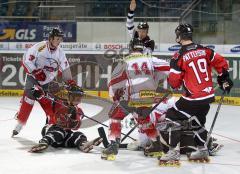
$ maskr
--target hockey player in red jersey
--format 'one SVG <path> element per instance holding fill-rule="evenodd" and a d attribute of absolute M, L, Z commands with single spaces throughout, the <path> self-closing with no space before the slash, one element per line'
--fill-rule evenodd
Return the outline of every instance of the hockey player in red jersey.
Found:
<path fill-rule="evenodd" d="M 159 139 L 158 132 L 155 127 L 150 118 L 151 107 L 154 102 L 154 97 L 150 96 L 146 97 L 142 97 L 144 93 L 144 91 L 149 92 L 149 91 L 155 93 L 160 81 L 161 81 L 165 78 L 169 72 L 169 63 L 164 60 L 159 59 L 155 57 L 142 54 L 143 48 L 144 47 L 142 41 L 138 39 L 133 39 L 131 47 L 132 46 L 131 50 L 133 51 L 123 62 L 119 62 L 115 68 L 112 74 L 112 78 L 109 84 L 109 91 L 110 95 L 113 99 L 114 103 L 110 112 L 109 113 L 110 121 L 109 138 L 111 141 L 111 143 L 107 149 L 103 150 L 102 157 L 104 159 L 110 159 L 107 157 L 113 157 L 113 160 L 118 151 L 118 146 L 120 142 L 121 128 L 121 122 L 128 113 L 134 113 L 134 115 L 137 115 L 137 120 L 141 129 L 152 141 L 152 145 L 145 149 L 145 155 L 150 156 L 158 156 L 162 154 Z M 134 103 L 141 104 L 134 108 Z M 149 103 L 145 102 L 148 101 Z"/>
<path fill-rule="evenodd" d="M 64 34 L 59 28 L 53 28 L 51 32 L 49 33 L 49 37 L 48 41 L 44 41 L 37 43 L 27 50 L 25 55 L 24 53 L 22 64 L 27 74 L 27 76 L 25 84 L 23 98 L 22 96 L 20 109 L 16 115 L 17 123 L 13 131 L 12 136 L 14 136 L 18 134 L 22 128 L 26 123 L 32 110 L 35 100 L 31 93 L 31 88 L 35 85 L 41 85 L 44 90 L 48 90 L 48 86 L 53 80 L 60 71 L 64 81 L 70 84 L 76 84 L 72 79 L 72 77 L 68 61 L 67 60 L 65 54 L 59 45 L 62 42 Z M 44 107 L 43 105 L 40 106 Z"/>
<path fill-rule="evenodd" d="M 176 147 L 179 142 L 181 131 L 177 128 L 184 123 L 190 123 L 194 132 L 194 139 L 197 146 L 198 147 L 196 151 L 189 154 L 188 158 L 191 160 L 208 160 L 208 151 L 206 145 L 207 132 L 204 126 L 206 121 L 206 116 L 210 108 L 210 103 L 214 101 L 214 89 L 212 79 L 212 68 L 214 68 L 218 74 L 218 83 L 221 89 L 229 93 L 233 85 L 233 83 L 229 76 L 228 69 L 228 63 L 223 57 L 209 48 L 196 44 L 192 40 L 193 27 L 189 24 L 181 24 L 175 29 L 176 37 L 176 42 L 181 45 L 180 51 L 176 52 L 170 62 L 170 73 L 168 79 L 169 84 L 172 88 L 177 89 L 182 86 L 184 90 L 184 92 L 173 108 L 169 109 L 166 114 L 166 119 L 169 121 L 171 130 L 170 143 L 170 149 L 167 154 L 166 154 L 160 158 L 160 165 L 163 165 L 167 163 L 172 164 L 179 162 L 180 155 L 179 151 Z"/>
<path fill-rule="evenodd" d="M 66 100 L 52 98 L 46 94 L 44 92 L 40 86 L 34 86 L 31 91 L 33 96 L 40 102 L 45 105 L 51 106 L 45 109 L 46 115 L 48 116 L 47 123 L 42 130 L 42 138 L 39 142 L 39 144 L 35 145 L 29 152 L 41 152 L 47 149 L 50 145 L 54 147 L 75 147 L 84 152 L 89 152 L 93 147 L 98 145 L 102 142 L 102 138 L 97 138 L 91 141 L 87 141 L 87 137 L 80 131 L 75 131 L 80 128 L 81 122 L 84 116 L 82 109 L 78 106 L 84 93 L 82 89 L 75 85 L 71 85 L 67 90 L 68 94 Z"/>

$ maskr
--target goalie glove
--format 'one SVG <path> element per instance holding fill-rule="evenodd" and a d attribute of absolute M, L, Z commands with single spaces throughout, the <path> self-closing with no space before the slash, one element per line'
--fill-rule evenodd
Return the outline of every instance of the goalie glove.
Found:
<path fill-rule="evenodd" d="M 222 73 L 222 74 L 217 77 L 217 81 L 221 90 L 226 91 L 228 94 L 233 86 L 233 82 L 229 76 L 229 72 L 228 71 L 224 69 Z"/>

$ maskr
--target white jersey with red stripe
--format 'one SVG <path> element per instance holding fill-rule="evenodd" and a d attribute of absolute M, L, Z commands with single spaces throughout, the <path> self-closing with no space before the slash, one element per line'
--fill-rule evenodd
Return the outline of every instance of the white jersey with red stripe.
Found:
<path fill-rule="evenodd" d="M 167 61 L 151 56 L 139 54 L 132 54 L 124 59 L 124 62 L 120 62 L 115 68 L 112 74 L 111 80 L 109 84 L 109 93 L 112 98 L 116 90 L 122 88 L 123 88 L 125 93 L 124 98 L 125 100 L 130 101 L 141 98 L 141 92 L 148 91 L 153 91 L 155 92 L 157 88 L 160 81 L 166 79 L 169 72 L 169 64 Z"/>
<path fill-rule="evenodd" d="M 151 123 L 155 126 L 159 123 L 165 121 L 165 117 L 167 110 L 175 106 L 175 104 L 177 100 L 178 99 L 174 97 L 170 97 L 172 98 L 167 99 L 162 102 L 153 110 L 149 116 L 149 123 Z M 142 130 L 141 125 L 138 130 L 138 140 L 139 146 L 144 147 L 149 143 L 150 143 L 150 139 L 144 132 L 144 130 Z M 136 113 L 134 113 L 133 116 L 137 121 L 138 117 Z M 155 105 L 154 103 L 153 107 Z M 148 116 L 147 117 L 148 119 Z"/>
<path fill-rule="evenodd" d="M 69 68 L 69 64 L 66 58 L 66 56 L 62 49 L 58 47 L 54 50 L 50 50 L 48 41 L 43 41 L 33 45 L 32 47 L 28 49 L 23 58 L 23 63 L 22 61 L 25 71 L 29 74 L 31 74 L 33 70 L 42 69 L 46 75 L 46 80 L 44 81 L 39 81 L 40 84 L 43 85 L 48 83 L 52 81 L 59 71 L 62 72 L 67 69 Z"/>

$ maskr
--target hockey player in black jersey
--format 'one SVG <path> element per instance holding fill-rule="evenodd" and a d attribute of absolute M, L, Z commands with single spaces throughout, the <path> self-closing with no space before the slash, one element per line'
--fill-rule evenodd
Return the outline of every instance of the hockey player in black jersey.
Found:
<path fill-rule="evenodd" d="M 131 38 L 132 39 L 136 38 L 140 39 L 143 43 L 144 44 L 144 48 L 143 53 L 146 54 L 150 54 L 154 51 L 155 43 L 153 39 L 152 41 L 148 35 L 149 26 L 147 22 L 140 22 L 137 27 L 137 29 L 135 29 L 134 24 L 134 12 L 136 8 L 136 2 L 135 0 L 131 0 L 131 1 L 128 14 L 127 17 L 127 21 L 126 25 Z M 131 45 L 131 42 L 130 43 Z"/>
<path fill-rule="evenodd" d="M 78 105 L 80 102 L 83 95 L 82 89 L 76 85 L 72 86 L 68 90 L 68 100 L 57 99 L 53 99 L 44 94 L 43 90 L 38 86 L 32 87 L 32 93 L 35 98 L 43 104 L 53 106 L 48 108 L 50 109 L 45 111 L 48 116 L 47 124 L 43 127 L 42 132 L 42 138 L 37 145 L 33 146 L 29 152 L 42 152 L 50 146 L 55 147 L 60 147 L 77 148 L 81 151 L 86 153 L 90 151 L 93 147 L 98 145 L 102 142 L 102 138 L 99 137 L 91 141 L 88 141 L 86 136 L 81 132 L 77 131 L 80 127 L 84 114 L 80 107 Z"/>

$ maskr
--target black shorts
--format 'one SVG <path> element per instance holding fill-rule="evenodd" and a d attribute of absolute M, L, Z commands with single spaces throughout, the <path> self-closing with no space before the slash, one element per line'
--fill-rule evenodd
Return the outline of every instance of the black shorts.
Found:
<path fill-rule="evenodd" d="M 210 108 L 210 104 L 205 104 L 194 102 L 189 101 L 182 98 L 181 98 L 175 103 L 175 107 L 169 109 L 166 114 L 166 118 L 168 118 L 172 120 L 172 121 L 185 120 L 186 120 L 193 116 L 196 116 L 199 121 L 202 124 L 200 125 L 204 125 L 206 121 L 206 116 L 208 113 Z"/>

